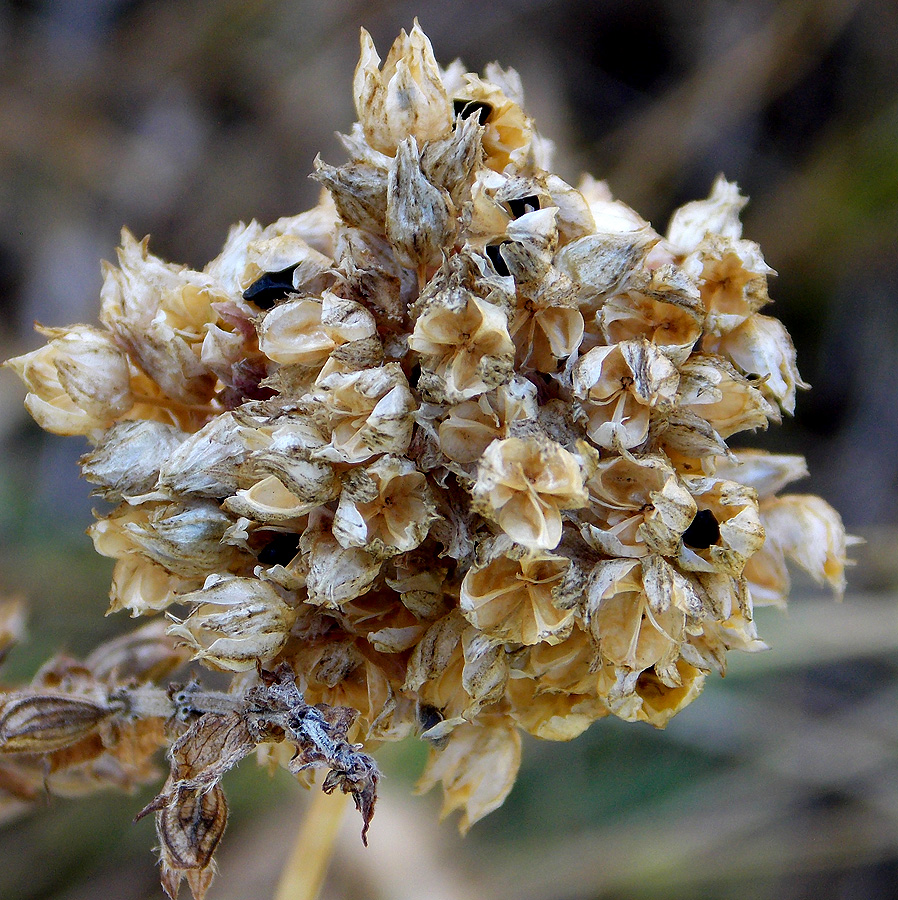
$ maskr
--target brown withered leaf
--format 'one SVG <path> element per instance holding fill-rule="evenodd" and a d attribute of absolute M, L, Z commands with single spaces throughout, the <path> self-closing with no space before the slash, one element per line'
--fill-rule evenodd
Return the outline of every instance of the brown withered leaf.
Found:
<path fill-rule="evenodd" d="M 223 714 L 208 713 L 200 717 L 171 748 L 169 755 L 172 762 L 172 778 L 198 786 L 217 783 L 221 777 L 254 749 L 255 743 L 249 732 L 242 716 L 236 712 Z"/>

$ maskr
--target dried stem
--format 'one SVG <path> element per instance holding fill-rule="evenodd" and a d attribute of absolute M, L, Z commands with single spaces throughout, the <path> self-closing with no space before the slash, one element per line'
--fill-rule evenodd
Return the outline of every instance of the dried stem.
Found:
<path fill-rule="evenodd" d="M 333 852 L 336 837 L 346 806 L 346 795 L 338 792 L 330 794 L 318 790 L 314 796 L 290 856 L 282 872 L 274 900 L 315 900 L 319 893 Z"/>

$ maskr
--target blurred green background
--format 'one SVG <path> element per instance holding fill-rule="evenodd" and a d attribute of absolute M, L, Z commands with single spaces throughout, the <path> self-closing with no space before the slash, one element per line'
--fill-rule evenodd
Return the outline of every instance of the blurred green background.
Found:
<path fill-rule="evenodd" d="M 678 204 L 705 196 L 720 171 L 751 197 L 744 228 L 779 272 L 770 292 L 798 347 L 800 370 L 814 390 L 800 396 L 795 419 L 747 443 L 808 456 L 812 479 L 798 488 L 821 494 L 841 511 L 850 530 L 866 538 L 841 606 L 800 582 L 788 613 L 764 609 L 758 618 L 771 652 L 739 660 L 664 732 L 605 720 L 569 746 L 527 741 L 522 777 L 505 805 L 460 841 L 450 823 L 437 824 L 438 798 L 409 796 L 424 753 L 416 743 L 386 749 L 384 796 L 365 852 L 350 814 L 324 897 L 363 900 L 434 897 L 438 900 L 661 900 L 665 898 L 872 900 L 898 897 L 898 283 L 898 6 L 891 0 L 742 0 L 453 0 L 406 2 L 286 0 L 8 0 L 0 5 L 0 357 L 26 352 L 42 343 L 30 327 L 96 321 L 101 258 L 113 259 L 123 223 L 165 258 L 199 267 L 216 254 L 231 222 L 292 214 L 315 203 L 316 186 L 306 178 L 318 151 L 331 163 L 344 158 L 333 133 L 354 121 L 350 86 L 363 24 L 384 56 L 395 35 L 417 15 L 444 65 L 459 55 L 473 71 L 494 60 L 520 71 L 536 126 L 557 144 L 556 171 L 572 182 L 588 170 L 661 230 Z M 76 471 L 84 443 L 42 434 L 21 409 L 22 388 L 9 372 L 0 375 L 0 590 L 28 597 L 31 640 L 12 654 L 3 674 L 8 681 L 25 678 L 56 648 L 81 653 L 130 624 L 123 618 L 104 618 L 110 561 L 95 557 L 85 534 L 92 502 Z M 155 842 L 149 822 L 129 823 L 146 798 L 105 795 L 83 801 L 53 800 L 0 830 L 1 900 L 144 900 L 161 897 L 149 848 Z M 268 897 L 302 814 L 303 792 L 246 764 L 225 782 L 235 812 L 210 900 Z"/>

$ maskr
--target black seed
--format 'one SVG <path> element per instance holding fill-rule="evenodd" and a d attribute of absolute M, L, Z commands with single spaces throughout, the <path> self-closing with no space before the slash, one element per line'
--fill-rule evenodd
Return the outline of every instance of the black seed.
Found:
<path fill-rule="evenodd" d="M 508 200 L 507 205 L 513 217 L 518 218 L 529 212 L 535 211 L 540 209 L 540 202 L 537 196 L 531 195 L 526 197 Z"/>
<path fill-rule="evenodd" d="M 493 111 L 493 107 L 488 103 L 482 101 L 459 99 L 453 99 L 454 116 L 461 116 L 464 120 L 477 113 L 480 125 L 485 125 Z"/>
<path fill-rule="evenodd" d="M 270 541 L 259 551 L 257 558 L 260 563 L 267 565 L 287 565 L 295 556 L 298 550 L 299 535 L 291 533 L 275 533 Z"/>
<path fill-rule="evenodd" d="M 443 716 L 440 710 L 432 706 L 426 704 L 422 704 L 418 707 L 417 716 L 422 733 L 426 731 L 443 721 Z"/>
<path fill-rule="evenodd" d="M 683 543 L 694 549 L 706 549 L 717 542 L 720 537 L 719 525 L 712 511 L 708 509 L 700 509 L 682 536 Z"/>
<path fill-rule="evenodd" d="M 509 276 L 510 272 L 506 263 L 500 252 L 501 244 L 495 244 L 486 246 L 486 255 L 492 263 L 498 275 L 503 276 Z"/>
<path fill-rule="evenodd" d="M 265 273 L 243 292 L 243 299 L 252 302 L 261 309 L 269 309 L 276 303 L 295 291 L 293 284 L 293 275 L 297 263 L 282 270 L 275 272 Z"/>

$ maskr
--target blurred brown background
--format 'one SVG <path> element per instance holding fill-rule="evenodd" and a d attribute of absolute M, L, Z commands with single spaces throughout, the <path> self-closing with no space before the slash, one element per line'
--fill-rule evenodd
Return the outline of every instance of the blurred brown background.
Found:
<path fill-rule="evenodd" d="M 569 181 L 590 170 L 661 230 L 677 204 L 705 196 L 720 171 L 751 197 L 744 228 L 779 274 L 770 292 L 798 347 L 800 370 L 814 390 L 799 397 L 796 418 L 749 443 L 808 456 L 813 479 L 799 488 L 819 493 L 840 509 L 851 530 L 867 538 L 841 607 L 801 583 L 789 614 L 765 610 L 759 618 L 772 652 L 742 660 L 665 731 L 602 721 L 570 746 L 527 742 L 522 778 L 506 805 L 459 842 L 450 823 L 436 825 L 436 798 L 409 798 L 422 750 L 410 744 L 386 753 L 386 797 L 366 853 L 349 832 L 327 888 L 327 897 L 365 899 L 410 897 L 563 900 L 694 898 L 869 900 L 898 897 L 898 539 L 898 6 L 891 0 L 688 0 L 422 0 L 406 2 L 285 0 L 6 0 L 0 6 L 0 357 L 38 347 L 31 322 L 58 325 L 97 320 L 101 257 L 112 260 L 123 223 L 165 258 L 199 267 L 216 254 L 231 222 L 292 214 L 314 203 L 317 188 L 307 179 L 316 152 L 332 163 L 343 159 L 334 134 L 354 120 L 350 88 L 361 24 L 371 31 L 382 57 L 399 30 L 418 16 L 444 65 L 459 55 L 473 71 L 495 59 L 520 71 L 538 129 L 557 143 L 556 170 Z M 6 678 L 24 678 L 55 648 L 81 652 L 128 622 L 102 618 L 110 566 L 94 556 L 83 530 L 91 520 L 89 490 L 76 479 L 80 441 L 46 436 L 23 414 L 18 380 L 0 375 L 0 586 L 26 594 L 32 606 L 31 640 L 9 659 Z M 14 900 L 160 897 L 150 854 L 151 827 L 129 823 L 143 798 L 59 801 L 0 831 L 0 898 Z M 223 873 L 210 898 L 268 897 L 301 812 L 298 791 L 245 765 L 228 787 L 237 813 L 220 855 Z"/>

